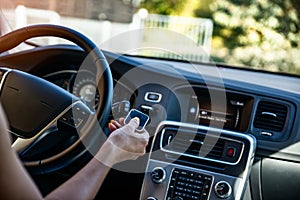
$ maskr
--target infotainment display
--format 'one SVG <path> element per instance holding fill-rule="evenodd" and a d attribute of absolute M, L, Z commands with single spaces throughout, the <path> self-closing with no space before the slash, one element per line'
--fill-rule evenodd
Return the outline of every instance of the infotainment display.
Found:
<path fill-rule="evenodd" d="M 183 87 L 176 90 L 177 100 L 178 100 L 182 110 L 181 112 L 183 115 L 182 119 L 189 123 L 205 125 L 230 130 L 234 130 L 243 131 L 247 130 L 253 106 L 253 97 L 248 95 L 242 94 L 238 92 L 229 91 L 216 88 L 209 88 L 202 86 L 193 86 L 193 92 Z M 174 110 L 174 106 L 170 106 L 170 110 Z"/>
<path fill-rule="evenodd" d="M 212 105 L 211 102 L 210 97 L 206 95 L 202 95 L 198 96 L 194 95 L 190 97 L 188 110 L 187 117 L 188 122 L 196 122 L 200 124 L 209 125 L 211 122 L 215 125 L 223 125 L 224 128 L 235 129 L 239 124 L 240 116 L 244 103 L 243 101 L 231 100 L 229 99 L 224 102 L 219 102 L 218 100 L 216 105 Z"/>

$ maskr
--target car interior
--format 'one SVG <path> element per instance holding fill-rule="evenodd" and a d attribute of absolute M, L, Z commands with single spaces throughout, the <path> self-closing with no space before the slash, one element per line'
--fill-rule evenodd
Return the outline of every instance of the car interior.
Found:
<path fill-rule="evenodd" d="M 110 133 L 107 126 L 110 120 L 126 116 L 132 108 L 150 116 L 146 128 L 151 137 L 144 156 L 117 164 L 111 169 L 95 199 L 138 199 L 146 200 L 241 199 L 250 200 L 299 199 L 298 191 L 300 183 L 300 137 L 299 116 L 300 102 L 300 81 L 299 74 L 295 74 L 238 66 L 228 63 L 221 63 L 210 60 L 192 61 L 185 58 L 178 49 L 173 50 L 180 58 L 140 55 L 111 50 L 103 49 L 88 36 L 76 29 L 63 25 L 48 23 L 29 25 L 4 32 L 4 25 L 10 23 L 4 9 L 1 15 L 0 60 L 0 99 L 8 120 L 12 142 L 12 149 L 17 153 L 23 164 L 43 195 L 45 196 L 71 177 L 88 162 Z M 109 41 L 120 48 L 130 48 L 133 40 L 138 40 L 134 32 L 130 32 L 126 36 L 114 37 Z M 32 40 L 41 37 L 54 37 L 69 41 L 64 43 L 38 45 Z"/>

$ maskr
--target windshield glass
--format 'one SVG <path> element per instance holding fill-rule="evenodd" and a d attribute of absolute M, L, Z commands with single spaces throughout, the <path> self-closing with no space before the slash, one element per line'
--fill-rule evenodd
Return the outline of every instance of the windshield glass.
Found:
<path fill-rule="evenodd" d="M 89 37 L 98 44 L 100 48 L 114 52 L 145 56 L 204 62 L 212 61 L 233 66 L 239 66 L 295 74 L 300 74 L 300 3 L 296 0 L 200 0 L 63 0 L 0 0 L 3 14 L 8 23 L 13 29 L 22 27 L 31 24 L 42 23 L 61 24 L 76 29 Z M 52 44 L 57 43 L 57 39 L 52 38 L 42 41 L 34 41 L 40 45 Z"/>

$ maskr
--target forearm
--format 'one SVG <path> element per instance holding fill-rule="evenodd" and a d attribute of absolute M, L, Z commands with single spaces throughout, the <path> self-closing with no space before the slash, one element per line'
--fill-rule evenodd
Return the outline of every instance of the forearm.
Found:
<path fill-rule="evenodd" d="M 0 103 L 0 155 L 1 159 L 0 166 L 0 186 L 1 184 L 0 195 L 1 199 L 31 199 L 33 200 L 38 199 L 42 199 L 42 196 L 32 180 L 23 167 L 22 164 L 13 150 L 12 150 L 10 145 L 11 143 L 9 136 L 7 124 L 4 115 L 2 108 Z"/>
<path fill-rule="evenodd" d="M 58 188 L 49 194 L 45 199 L 81 199 L 79 200 L 86 199 L 94 199 L 94 198 L 102 184 L 106 176 L 110 169 L 110 168 L 104 165 L 96 159 L 94 157 L 90 162 L 75 175 Z"/>
<path fill-rule="evenodd" d="M 47 196 L 46 195 L 46 199 L 94 199 L 106 176 L 112 166 L 117 163 L 125 160 L 137 158 L 145 153 L 145 148 L 148 142 L 149 134 L 145 131 L 141 134 L 135 133 L 136 127 L 137 129 L 139 123 L 135 120 L 131 120 L 129 124 L 113 132 L 107 140 L 102 146 L 93 159 L 81 170 L 70 179 Z"/>

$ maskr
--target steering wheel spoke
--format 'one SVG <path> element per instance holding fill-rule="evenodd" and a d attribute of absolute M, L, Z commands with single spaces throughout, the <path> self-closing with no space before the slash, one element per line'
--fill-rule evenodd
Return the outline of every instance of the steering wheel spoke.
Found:
<path fill-rule="evenodd" d="M 34 136 L 30 138 L 20 138 L 22 137 L 17 138 L 15 142 L 12 144 L 12 148 L 16 151 L 14 152 L 20 153 L 27 149 L 32 147 L 36 141 L 37 141 L 41 138 L 43 138 L 44 134 L 49 134 L 45 131 L 52 128 L 61 129 L 69 129 L 67 130 L 73 129 L 73 132 L 76 131 L 79 137 L 82 132 L 81 130 L 84 128 L 91 119 L 96 117 L 94 112 L 91 111 L 82 101 L 78 100 L 74 102 L 63 111 L 60 113 L 48 124 L 39 132 Z M 14 133 L 13 133 L 10 131 L 12 134 L 16 134 Z"/>

